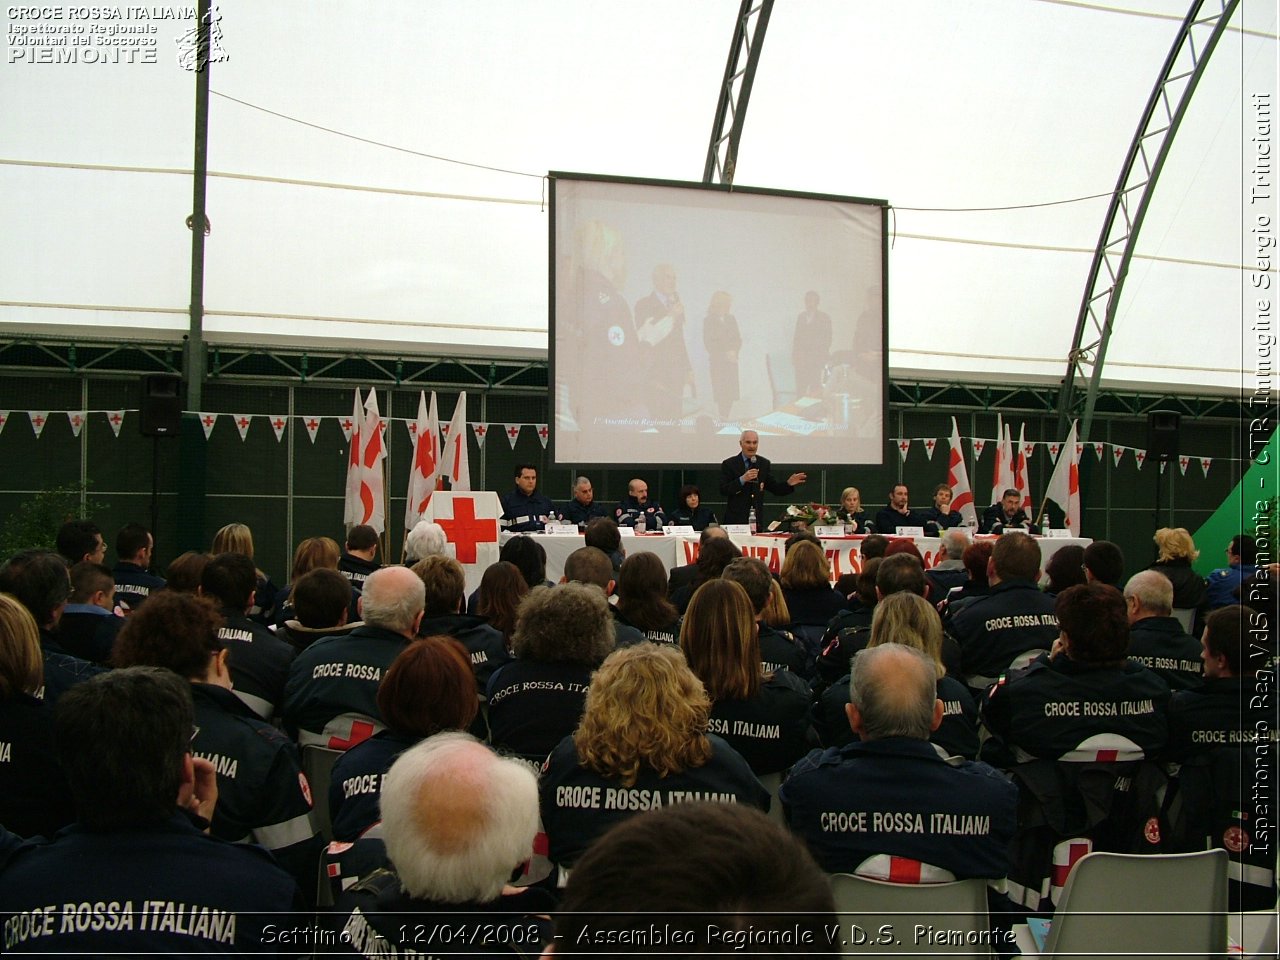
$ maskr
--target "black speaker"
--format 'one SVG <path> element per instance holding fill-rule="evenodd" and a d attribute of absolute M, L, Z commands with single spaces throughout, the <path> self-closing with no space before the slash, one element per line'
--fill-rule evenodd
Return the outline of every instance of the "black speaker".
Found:
<path fill-rule="evenodd" d="M 149 375 L 143 378 L 140 411 L 140 431 L 143 436 L 161 437 L 179 435 L 182 407 L 181 391 L 182 379 L 179 375 L 160 375 Z"/>
<path fill-rule="evenodd" d="M 1153 459 L 1175 459 L 1178 455 L 1178 449 L 1180 414 L 1174 411 L 1162 410 L 1154 410 L 1149 412 L 1147 420 L 1147 456 Z"/>

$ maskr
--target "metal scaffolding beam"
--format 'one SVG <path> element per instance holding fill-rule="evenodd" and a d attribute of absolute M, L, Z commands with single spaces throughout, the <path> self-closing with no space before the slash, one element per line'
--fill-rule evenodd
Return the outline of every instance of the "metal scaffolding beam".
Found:
<path fill-rule="evenodd" d="M 733 183 L 738 148 L 761 50 L 774 0 L 742 0 L 735 28 L 714 121 L 702 182 L 709 184 L 718 182 L 728 185 Z"/>
<path fill-rule="evenodd" d="M 1217 0 L 1217 11 L 1201 16 L 1205 0 L 1193 0 L 1149 97 L 1123 165 L 1109 205 L 1089 275 L 1058 400 L 1060 427 L 1063 434 L 1078 405 L 1079 380 L 1088 378 L 1079 434 L 1082 442 L 1088 437 L 1100 390 L 1101 375 L 1124 283 L 1141 229 L 1161 171 L 1192 96 L 1213 51 L 1237 7 L 1239 0 Z"/>

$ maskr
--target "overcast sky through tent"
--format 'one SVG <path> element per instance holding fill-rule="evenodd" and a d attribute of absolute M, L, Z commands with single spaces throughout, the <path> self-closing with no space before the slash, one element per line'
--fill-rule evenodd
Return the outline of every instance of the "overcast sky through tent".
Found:
<path fill-rule="evenodd" d="M 588 2 L 322 2 L 230 0 L 220 5 L 224 61 L 212 67 L 206 292 L 210 341 L 369 345 L 383 351 L 546 356 L 548 223 L 542 179 L 550 169 L 699 181 L 738 4 L 730 0 L 636 4 Z M 739 185 L 884 198 L 892 204 L 889 273 L 890 373 L 957 379 L 1061 376 L 1109 191 L 1187 4 L 1154 0 L 1110 6 L 1028 0 L 878 4 L 832 0 L 778 0 L 770 23 L 739 154 Z M 155 62 L 46 62 L 14 29 L 54 21 L 8 10 L 0 93 L 0 184 L 5 212 L 0 267 L 0 323 L 70 334 L 91 327 L 115 337 L 148 337 L 185 329 L 188 280 L 194 77 L 175 62 L 183 22 L 155 20 Z M 1108 381 L 1222 389 L 1239 386 L 1248 271 L 1257 270 L 1247 179 L 1269 137 L 1276 98 L 1276 4 L 1242 1 L 1198 89 L 1162 176 L 1127 284 L 1105 369 Z M 507 172 L 429 159 L 409 151 L 461 160 Z"/>

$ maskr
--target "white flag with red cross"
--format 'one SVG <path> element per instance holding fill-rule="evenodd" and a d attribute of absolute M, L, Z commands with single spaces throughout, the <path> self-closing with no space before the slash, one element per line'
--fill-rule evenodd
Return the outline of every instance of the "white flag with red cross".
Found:
<path fill-rule="evenodd" d="M 455 491 L 469 491 L 471 488 L 469 466 L 469 459 L 466 423 L 466 393 L 462 391 L 459 395 L 451 421 L 447 428 L 443 448 L 441 472 L 450 482 L 450 488 Z"/>
<path fill-rule="evenodd" d="M 48 411 L 27 411 L 35 436 L 39 439 L 48 420 Z"/>
<path fill-rule="evenodd" d="M 123 423 L 125 412 L 124 410 L 113 410 L 111 411 L 106 411 L 108 422 L 111 427 L 114 436 L 118 438 Z"/>
<path fill-rule="evenodd" d="M 271 416 L 269 421 L 278 442 L 282 442 L 282 436 L 287 424 L 287 417 L 282 415 Z"/>
<path fill-rule="evenodd" d="M 436 392 L 432 392 L 429 407 L 424 394 L 421 390 L 417 420 L 410 424 L 414 444 L 406 504 L 405 531 L 411 530 L 421 517 L 431 497 L 438 486 L 440 454 L 439 424 Z"/>
<path fill-rule="evenodd" d="M 444 530 L 453 554 L 462 566 L 466 575 L 468 594 L 478 586 L 486 568 L 499 559 L 499 520 L 502 511 L 498 495 L 491 491 L 455 491 L 436 491 L 428 503 L 423 518 L 438 523 Z M 465 440 L 466 430 L 457 430 L 456 434 Z"/>
<path fill-rule="evenodd" d="M 897 446 L 904 463 L 907 458 L 911 444 L 911 440 L 908 438 L 902 438 L 897 441 Z"/>
<path fill-rule="evenodd" d="M 312 444 L 314 444 L 320 423 L 320 418 L 316 417 L 302 417 L 305 430 Z"/>
<path fill-rule="evenodd" d="M 479 448 L 483 449 L 484 441 L 488 431 L 488 425 L 484 423 L 475 423 L 471 425 L 472 431 L 476 438 L 477 442 Z"/>
<path fill-rule="evenodd" d="M 951 509 L 959 511 L 964 526 L 974 529 L 978 525 L 974 500 L 962 451 L 957 422 L 953 416 L 948 469 L 948 484 L 952 491 Z"/>
<path fill-rule="evenodd" d="M 510 447 L 514 450 L 517 441 L 521 431 L 521 424 L 504 424 L 504 432 L 508 439 Z"/>
<path fill-rule="evenodd" d="M 210 437 L 212 430 L 216 424 L 218 416 L 216 413 L 203 412 L 197 414 L 201 424 L 206 440 Z"/>
<path fill-rule="evenodd" d="M 547 446 L 549 437 L 549 429 L 548 424 L 535 424 L 537 434 L 544 450 Z"/>
<path fill-rule="evenodd" d="M 234 415 L 234 421 L 240 437 L 242 441 L 244 441 L 253 418 L 252 415 L 244 414 Z"/>
<path fill-rule="evenodd" d="M 86 415 L 86 411 L 68 411 L 67 415 L 74 437 L 78 438 L 85 421 Z"/>
<path fill-rule="evenodd" d="M 344 418 L 340 424 L 349 442 L 344 502 L 344 525 L 354 525 L 361 523 L 362 510 L 360 497 L 361 427 L 363 420 L 363 408 L 359 388 L 354 389 L 353 412 L 350 418 Z"/>
<path fill-rule="evenodd" d="M 364 417 L 361 427 L 360 490 L 361 518 L 358 522 L 372 527 L 380 535 L 385 531 L 385 491 L 383 462 L 386 456 L 384 440 L 384 423 L 380 417 L 376 388 L 370 390 L 364 406 Z"/>

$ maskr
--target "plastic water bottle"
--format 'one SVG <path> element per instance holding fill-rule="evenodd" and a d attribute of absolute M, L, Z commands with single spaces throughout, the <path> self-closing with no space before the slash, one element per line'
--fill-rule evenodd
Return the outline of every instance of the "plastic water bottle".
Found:
<path fill-rule="evenodd" d="M 757 515 L 754 507 L 751 507 L 749 511 L 748 524 L 750 532 L 753 536 L 757 531 Z"/>

